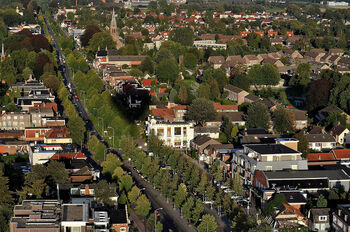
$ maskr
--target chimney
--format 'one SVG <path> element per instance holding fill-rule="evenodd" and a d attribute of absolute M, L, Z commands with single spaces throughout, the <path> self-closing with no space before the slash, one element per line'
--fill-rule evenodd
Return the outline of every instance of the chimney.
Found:
<path fill-rule="evenodd" d="M 89 187 L 87 183 L 85 186 L 85 196 L 89 196 Z"/>

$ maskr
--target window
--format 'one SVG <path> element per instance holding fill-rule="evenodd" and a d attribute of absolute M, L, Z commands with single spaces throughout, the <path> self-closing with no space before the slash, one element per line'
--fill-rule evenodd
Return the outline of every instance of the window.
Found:
<path fill-rule="evenodd" d="M 266 171 L 272 171 L 272 166 L 266 166 Z"/>
<path fill-rule="evenodd" d="M 160 136 L 164 136 L 164 129 L 162 128 L 158 128 L 157 131 L 157 135 Z"/>
<path fill-rule="evenodd" d="M 185 126 L 183 129 L 183 136 L 186 137 L 187 135 L 187 128 Z"/>
<path fill-rule="evenodd" d="M 175 127 L 175 135 L 181 135 L 181 127 Z"/>
<path fill-rule="evenodd" d="M 170 137 L 171 137 L 171 127 L 168 127 L 167 130 L 167 136 Z"/>
<path fill-rule="evenodd" d="M 273 156 L 266 156 L 266 161 L 273 161 Z"/>
<path fill-rule="evenodd" d="M 14 116 L 14 120 L 17 120 L 19 118 L 16 116 Z"/>
<path fill-rule="evenodd" d="M 326 221 L 327 220 L 327 216 L 319 216 L 319 221 Z"/>

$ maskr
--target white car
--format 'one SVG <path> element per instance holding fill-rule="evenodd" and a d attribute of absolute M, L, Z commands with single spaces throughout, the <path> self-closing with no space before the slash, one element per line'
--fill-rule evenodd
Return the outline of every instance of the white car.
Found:
<path fill-rule="evenodd" d="M 221 185 L 220 188 L 223 189 L 227 189 L 228 187 L 224 185 Z"/>
<path fill-rule="evenodd" d="M 203 201 L 203 204 L 213 204 L 214 202 L 215 201 L 205 200 L 207 201 Z"/>
<path fill-rule="evenodd" d="M 235 192 L 231 189 L 227 188 L 228 189 L 224 189 L 224 193 L 228 193 Z"/>

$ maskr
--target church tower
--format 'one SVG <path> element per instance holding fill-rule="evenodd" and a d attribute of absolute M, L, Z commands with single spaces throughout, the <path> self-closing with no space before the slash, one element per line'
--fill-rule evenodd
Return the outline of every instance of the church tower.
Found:
<path fill-rule="evenodd" d="M 4 45 L 2 42 L 2 48 L 1 57 L 1 61 L 2 63 L 5 59 L 5 52 Z"/>
<path fill-rule="evenodd" d="M 122 42 L 120 41 L 117 29 L 116 16 L 114 10 L 113 8 L 113 10 L 111 22 L 110 29 L 110 33 L 113 39 L 116 43 L 116 48 L 118 49 L 124 46 Z"/>

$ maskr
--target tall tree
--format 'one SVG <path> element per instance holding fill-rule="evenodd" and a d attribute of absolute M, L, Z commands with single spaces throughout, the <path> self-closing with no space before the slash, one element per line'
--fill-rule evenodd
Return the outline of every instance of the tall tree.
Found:
<path fill-rule="evenodd" d="M 323 107 L 327 105 L 329 101 L 330 89 L 331 91 L 332 84 L 329 80 L 322 78 L 323 79 L 316 80 L 311 82 L 308 89 L 306 96 L 306 104 L 307 108 L 309 111 L 313 111 Z"/>
<path fill-rule="evenodd" d="M 215 110 L 212 102 L 207 100 L 208 99 L 201 98 L 197 98 L 199 99 L 195 99 L 189 107 L 188 109 L 187 118 L 194 121 L 198 124 L 203 125 L 205 122 L 216 119 L 216 112 Z"/>
<path fill-rule="evenodd" d="M 94 191 L 95 189 L 95 197 L 98 202 L 101 203 L 105 204 L 109 206 L 113 206 L 117 203 L 111 198 L 115 197 L 116 193 L 116 188 L 115 184 L 109 184 L 106 180 L 102 180 L 95 184 Z"/>
<path fill-rule="evenodd" d="M 207 214 L 202 217 L 201 222 L 197 228 L 199 232 L 215 232 L 217 228 L 217 224 L 214 217 L 212 215 L 208 214 Z"/>
<path fill-rule="evenodd" d="M 247 123 L 248 127 L 255 128 L 262 128 L 269 129 L 270 125 L 270 114 L 268 111 L 267 106 L 261 103 L 257 103 L 250 106 L 249 107 L 247 113 Z"/>
<path fill-rule="evenodd" d="M 80 39 L 82 46 L 87 47 L 89 44 L 90 39 L 92 38 L 94 34 L 100 32 L 101 30 L 95 25 L 90 25 L 88 26 L 87 26 L 83 34 Z"/>
<path fill-rule="evenodd" d="M 187 89 L 185 85 L 182 85 L 179 90 L 179 94 L 178 97 L 180 101 L 181 104 L 186 104 L 188 100 L 188 96 Z"/>
<path fill-rule="evenodd" d="M 181 207 L 187 196 L 187 192 L 186 185 L 182 184 L 181 183 L 178 187 L 178 189 L 175 196 L 175 205 L 177 208 L 181 208 Z"/>
<path fill-rule="evenodd" d="M 296 134 L 295 133 L 294 138 L 295 138 L 299 140 L 298 145 L 298 151 L 302 152 L 303 159 L 304 158 L 306 158 L 308 153 L 309 153 L 309 148 L 308 139 L 307 141 L 306 137 L 303 132 L 300 132 Z"/>
<path fill-rule="evenodd" d="M 273 115 L 272 119 L 274 126 L 274 130 L 279 133 L 282 134 L 287 133 L 293 130 L 294 130 L 295 120 L 295 116 L 293 112 L 286 110 L 286 108 L 282 106 L 277 106 L 277 108 L 273 111 Z"/>
<path fill-rule="evenodd" d="M 310 78 L 311 68 L 310 64 L 306 63 L 301 63 L 297 65 L 296 75 L 291 78 L 289 84 L 290 85 L 298 87 L 297 86 L 305 87 L 310 82 Z"/>
<path fill-rule="evenodd" d="M 191 195 L 183 205 L 181 209 L 182 213 L 184 216 L 185 217 L 190 220 L 192 215 L 192 211 L 194 206 L 194 200 L 192 196 Z"/>
<path fill-rule="evenodd" d="M 160 81 L 174 83 L 177 78 L 178 78 L 179 74 L 179 68 L 177 62 L 173 59 L 167 59 L 163 60 L 158 64 L 156 69 L 156 73 L 158 76 Z"/>
<path fill-rule="evenodd" d="M 69 183 L 69 179 L 68 172 L 66 171 L 64 163 L 53 160 L 51 160 L 48 165 L 47 168 L 47 173 L 51 182 L 54 187 L 55 185 L 56 184 L 62 184 Z"/>
<path fill-rule="evenodd" d="M 170 40 L 177 42 L 185 46 L 192 46 L 194 38 L 194 32 L 189 28 L 182 28 L 180 27 L 176 29 L 171 31 L 170 34 Z"/>
<path fill-rule="evenodd" d="M 149 213 L 151 209 L 151 205 L 149 201 L 145 195 L 143 194 L 137 199 L 136 204 L 135 211 L 138 215 L 146 217 Z"/>
<path fill-rule="evenodd" d="M 327 207 L 328 201 L 327 203 L 327 199 L 323 196 L 325 195 L 321 194 L 318 199 L 316 205 L 316 206 L 320 208 Z"/>

